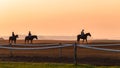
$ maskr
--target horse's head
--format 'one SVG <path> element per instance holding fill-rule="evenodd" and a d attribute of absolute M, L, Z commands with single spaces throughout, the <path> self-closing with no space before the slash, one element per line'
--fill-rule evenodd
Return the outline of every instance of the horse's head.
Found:
<path fill-rule="evenodd" d="M 38 39 L 38 38 L 35 34 L 34 38 Z"/>
<path fill-rule="evenodd" d="M 86 35 L 91 37 L 91 34 L 90 33 L 86 33 Z"/>

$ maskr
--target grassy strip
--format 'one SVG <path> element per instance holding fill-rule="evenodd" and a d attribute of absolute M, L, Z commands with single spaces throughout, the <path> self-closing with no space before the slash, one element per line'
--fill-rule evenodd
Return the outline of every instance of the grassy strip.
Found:
<path fill-rule="evenodd" d="M 76 66 L 72 64 L 63 64 L 49 63 L 23 63 L 13 62 L 7 63 L 9 62 L 0 62 L 0 68 L 120 68 L 120 66 L 98 66 L 84 65 L 78 65 Z"/>

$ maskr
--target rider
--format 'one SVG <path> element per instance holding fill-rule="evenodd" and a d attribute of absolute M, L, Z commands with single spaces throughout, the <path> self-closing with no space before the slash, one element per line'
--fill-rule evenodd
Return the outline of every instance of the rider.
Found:
<path fill-rule="evenodd" d="M 81 34 L 82 38 L 83 37 L 85 33 L 84 34 L 84 29 L 82 29 Z"/>
<path fill-rule="evenodd" d="M 29 31 L 28 36 L 31 37 L 32 33 L 31 35 L 31 31 Z"/>
<path fill-rule="evenodd" d="M 12 37 L 16 36 L 15 35 L 13 31 L 12 33 Z"/>

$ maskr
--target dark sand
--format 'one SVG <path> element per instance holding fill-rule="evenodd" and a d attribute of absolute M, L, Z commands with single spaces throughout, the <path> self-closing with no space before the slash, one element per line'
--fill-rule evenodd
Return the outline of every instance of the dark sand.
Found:
<path fill-rule="evenodd" d="M 0 61 L 15 62 L 42 62 L 63 63 L 73 63 L 74 50 L 72 46 L 71 47 L 63 48 L 62 49 L 62 54 L 60 54 L 60 49 L 56 49 L 40 50 L 12 50 L 12 57 L 10 51 L 11 50 L 4 49 L 0 49 Z M 100 65 L 120 65 L 120 53 L 112 52 L 101 51 L 89 49 L 83 48 L 79 48 L 78 46 L 77 57 L 77 61 L 79 64 L 83 64 Z M 76 42 L 74 41 L 68 41 L 52 40 L 37 40 L 33 42 L 35 43 L 33 44 L 49 44 L 47 43 L 51 44 L 68 43 L 72 43 L 72 44 Z M 108 43 L 112 44 L 112 43 L 116 44 L 120 43 L 120 41 L 108 40 L 101 40 L 97 41 L 93 40 L 95 41 L 89 41 L 89 44 L 110 44 Z M 102 48 L 119 49 L 120 49 L 120 46 L 98 46 L 96 47 Z M 0 41 L 1 44 L 8 44 L 8 41 Z M 24 44 L 24 41 L 20 40 L 18 41 L 17 42 L 17 43 L 22 44 Z M 19 47 L 21 46 L 17 46 L 15 47 Z M 28 47 L 31 48 L 33 47 Z"/>

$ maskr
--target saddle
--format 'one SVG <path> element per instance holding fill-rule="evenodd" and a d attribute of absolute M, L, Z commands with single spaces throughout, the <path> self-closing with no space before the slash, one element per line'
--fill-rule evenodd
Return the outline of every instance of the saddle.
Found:
<path fill-rule="evenodd" d="M 81 35 L 81 38 L 84 38 L 85 35 Z"/>

